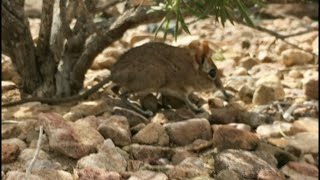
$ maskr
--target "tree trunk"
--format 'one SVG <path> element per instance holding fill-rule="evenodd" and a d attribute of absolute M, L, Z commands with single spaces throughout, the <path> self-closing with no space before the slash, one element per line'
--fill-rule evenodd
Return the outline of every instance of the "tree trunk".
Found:
<path fill-rule="evenodd" d="M 18 72 L 22 79 L 23 92 L 27 93 L 31 93 L 35 91 L 39 86 L 42 82 L 41 76 L 37 66 L 36 54 L 35 49 L 29 27 L 28 21 L 24 14 L 24 1 L 22 0 L 10 1 L 12 0 L 2 0 L 1 22 L 2 48 L 2 53 L 8 55 L 12 60 Z"/>

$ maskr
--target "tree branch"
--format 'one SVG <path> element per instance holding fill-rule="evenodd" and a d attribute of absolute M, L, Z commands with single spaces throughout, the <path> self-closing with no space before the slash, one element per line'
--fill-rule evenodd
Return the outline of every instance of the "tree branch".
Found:
<path fill-rule="evenodd" d="M 83 84 L 84 76 L 86 72 L 90 67 L 94 59 L 98 54 L 102 52 L 104 48 L 108 47 L 109 45 L 122 37 L 125 32 L 129 29 L 145 23 L 157 22 L 166 14 L 161 11 L 147 12 L 149 9 L 140 7 L 135 10 L 132 9 L 126 12 L 115 21 L 108 31 L 103 32 L 102 36 L 97 36 L 93 37 L 91 41 L 89 42 L 76 65 L 74 66 L 73 71 L 71 75 L 71 80 L 72 86 L 76 89 L 82 88 Z"/>

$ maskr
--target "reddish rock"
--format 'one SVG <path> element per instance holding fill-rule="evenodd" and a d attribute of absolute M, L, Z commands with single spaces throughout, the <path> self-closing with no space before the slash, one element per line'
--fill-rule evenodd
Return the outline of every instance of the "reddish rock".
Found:
<path fill-rule="evenodd" d="M 185 121 L 166 124 L 165 128 L 166 128 L 168 134 L 170 139 L 170 142 L 179 145 L 185 145 L 189 144 L 198 139 L 210 140 L 212 136 L 212 131 L 209 123 L 208 120 L 204 119 L 192 119 Z"/>
<path fill-rule="evenodd" d="M 259 138 L 254 134 L 250 132 L 238 129 L 228 126 L 221 126 L 214 130 L 213 138 L 213 142 L 214 146 L 218 148 L 219 150 L 228 149 L 240 149 L 251 150 L 255 149 L 259 142 Z"/>
<path fill-rule="evenodd" d="M 9 144 L 5 143 L 4 145 L 2 142 L 1 147 L 2 151 L 1 152 L 2 156 L 2 160 L 0 161 L 3 163 L 8 163 L 12 162 L 16 160 L 20 152 L 19 146 L 15 144 Z"/>
<path fill-rule="evenodd" d="M 105 169 L 99 168 L 92 168 L 88 167 L 79 170 L 75 170 L 77 171 L 75 172 L 78 177 L 78 180 L 121 180 L 121 177 L 119 173 L 113 171 L 109 171 Z"/>
<path fill-rule="evenodd" d="M 86 126 L 82 124 L 76 124 L 72 122 L 68 122 L 63 119 L 62 116 L 56 113 L 41 113 L 39 116 L 39 122 L 43 125 L 45 133 L 47 134 L 49 141 L 49 145 L 51 149 L 73 158 L 78 159 L 92 152 L 96 151 L 97 146 L 103 143 L 103 137 L 93 128 L 89 126 Z"/>

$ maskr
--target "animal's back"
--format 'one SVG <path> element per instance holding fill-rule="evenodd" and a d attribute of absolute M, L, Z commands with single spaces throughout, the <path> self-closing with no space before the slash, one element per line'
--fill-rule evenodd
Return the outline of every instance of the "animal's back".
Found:
<path fill-rule="evenodd" d="M 131 49 L 123 54 L 113 66 L 111 73 L 112 81 L 132 92 L 146 91 L 155 92 L 167 85 L 179 83 L 186 85 L 193 80 L 189 79 L 193 74 L 197 73 L 195 68 L 192 63 L 193 58 L 189 50 L 171 46 L 163 43 L 153 42 Z"/>

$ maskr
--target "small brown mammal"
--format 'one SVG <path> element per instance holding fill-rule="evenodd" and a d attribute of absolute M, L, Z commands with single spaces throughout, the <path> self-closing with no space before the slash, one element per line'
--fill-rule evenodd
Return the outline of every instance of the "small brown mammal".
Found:
<path fill-rule="evenodd" d="M 127 98 L 129 94 L 139 95 L 143 96 L 153 92 L 159 93 L 172 96 L 182 100 L 194 111 L 202 111 L 198 107 L 189 100 L 189 95 L 194 92 L 222 90 L 225 95 L 226 95 L 221 82 L 217 68 L 211 58 L 206 57 L 208 49 L 205 45 L 201 52 L 199 50 L 200 46 L 193 50 L 171 46 L 160 42 L 151 42 L 131 49 L 122 55 L 112 67 L 110 78 L 112 82 L 121 87 L 120 91 L 124 100 L 130 105 Z M 137 111 L 146 115 L 151 115 L 151 111 L 144 111 L 132 105 Z"/>
<path fill-rule="evenodd" d="M 208 91 L 209 90 L 213 91 L 220 90 L 227 96 L 222 85 L 217 68 L 211 59 L 208 55 L 208 45 L 201 46 L 193 44 L 190 45 L 190 49 L 171 46 L 160 42 L 151 42 L 131 49 L 119 57 L 118 61 L 114 64 L 111 70 L 111 75 L 87 91 L 83 94 L 64 98 L 35 98 L 23 99 L 19 101 L 6 104 L 2 107 L 20 104 L 32 101 L 39 101 L 43 103 L 54 104 L 77 100 L 84 98 L 95 92 L 105 84 L 111 81 L 120 88 L 120 96 L 123 101 L 138 112 L 148 116 L 154 114 L 150 111 L 144 111 L 139 107 L 129 102 L 128 98 L 130 94 L 142 96 L 152 93 L 159 93 L 172 96 L 182 100 L 194 111 L 202 111 L 198 107 L 189 100 L 189 95 L 194 92 Z"/>

